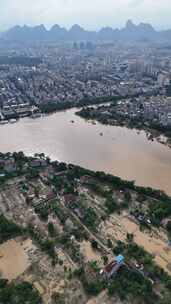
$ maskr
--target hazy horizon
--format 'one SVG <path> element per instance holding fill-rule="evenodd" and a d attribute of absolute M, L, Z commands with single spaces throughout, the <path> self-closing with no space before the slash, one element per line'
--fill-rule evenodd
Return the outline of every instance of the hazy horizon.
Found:
<path fill-rule="evenodd" d="M 143 22 L 152 24 L 157 30 L 159 30 L 171 28 L 170 11 L 170 0 L 121 0 L 117 2 L 114 0 L 86 0 L 86 2 L 82 2 L 79 0 L 35 0 L 37 1 L 29 0 L 1 0 L 0 8 L 1 10 L 1 16 L 0 31 L 5 30 L 17 24 L 22 25 L 26 24 L 31 26 L 43 24 L 48 28 L 55 24 L 69 28 L 74 24 L 78 24 L 88 30 L 97 30 L 105 26 L 109 26 L 115 28 L 119 28 L 123 27 L 128 19 L 131 19 L 136 24 Z"/>

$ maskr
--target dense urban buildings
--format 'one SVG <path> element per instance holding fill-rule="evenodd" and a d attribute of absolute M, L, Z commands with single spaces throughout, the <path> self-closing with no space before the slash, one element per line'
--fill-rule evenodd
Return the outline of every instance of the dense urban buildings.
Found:
<path fill-rule="evenodd" d="M 55 25 L 49 31 L 42 25 L 37 27 L 17 26 L 0 35 L 0 141 L 1 145 L 0 158 L 0 304 L 170 304 L 171 294 L 171 199 L 170 195 L 171 101 L 171 56 L 170 31 L 157 31 L 149 24 L 141 23 L 136 26 L 129 20 L 124 28 L 119 30 L 105 28 L 98 32 L 87 31 L 77 25 L 68 30 Z M 127 173 L 127 177 L 122 179 L 117 172 Z M 137 184 L 137 170 L 143 179 Z M 45 145 L 48 152 L 40 151 Z M 154 178 L 159 180 L 154 184 Z"/>
<path fill-rule="evenodd" d="M 171 95 L 170 72 L 171 60 L 170 49 L 160 44 L 140 42 L 141 43 L 103 43 L 81 42 L 59 44 L 44 42 L 36 45 L 23 46 L 19 45 L 2 43 L 0 50 L 0 94 L 1 120 L 7 120 L 11 118 L 16 118 L 35 113 L 52 107 L 52 110 L 59 107 L 69 107 L 82 104 L 82 102 L 88 100 L 93 103 L 93 99 L 100 98 L 107 98 L 118 96 L 122 98 L 129 97 L 136 97 L 138 101 L 137 106 L 138 112 L 138 104 L 143 104 L 146 112 L 149 102 L 149 97 L 153 101 L 148 111 L 154 116 L 160 104 L 161 113 L 160 118 L 160 122 L 164 124 L 169 124 L 170 118 L 170 112 L 169 99 L 166 97 Z"/>

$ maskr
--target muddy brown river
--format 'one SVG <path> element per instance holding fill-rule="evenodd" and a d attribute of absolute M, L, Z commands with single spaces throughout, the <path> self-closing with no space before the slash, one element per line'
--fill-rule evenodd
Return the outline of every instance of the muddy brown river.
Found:
<path fill-rule="evenodd" d="M 99 123 L 93 124 L 75 115 L 75 109 L 62 111 L 49 116 L 35 119 L 28 118 L 22 119 L 14 124 L 0 125 L 0 151 L 3 152 L 23 151 L 29 155 L 42 152 L 54 159 L 80 165 L 87 168 L 105 171 L 129 180 L 135 180 L 138 185 L 149 186 L 159 189 L 162 189 L 171 195 L 171 149 L 155 141 L 149 141 L 143 131 L 138 134 L 136 130 L 112 126 L 106 126 Z"/>

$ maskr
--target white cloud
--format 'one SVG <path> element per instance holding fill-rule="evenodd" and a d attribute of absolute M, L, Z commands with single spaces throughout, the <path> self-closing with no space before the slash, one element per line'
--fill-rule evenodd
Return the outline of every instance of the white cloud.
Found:
<path fill-rule="evenodd" d="M 159 27 L 171 27 L 170 12 L 170 0 L 118 0 L 120 1 L 112 0 L 0 0 L 0 12 L 1 16 L 0 21 L 0 27 L 6 28 L 15 24 L 38 24 L 43 23 L 48 26 L 49 26 L 55 23 L 69 27 L 74 23 L 78 23 L 83 26 L 90 29 L 96 29 L 102 26 L 108 25 L 114 27 L 119 26 L 123 26 L 127 19 L 133 19 L 136 23 L 141 21 L 150 22 Z"/>
<path fill-rule="evenodd" d="M 141 5 L 143 2 L 144 4 L 144 0 L 130 0 L 128 4 L 130 7 L 133 7 Z"/>

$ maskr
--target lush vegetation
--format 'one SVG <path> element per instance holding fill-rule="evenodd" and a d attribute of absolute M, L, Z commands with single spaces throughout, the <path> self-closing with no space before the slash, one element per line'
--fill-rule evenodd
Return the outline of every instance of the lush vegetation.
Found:
<path fill-rule="evenodd" d="M 55 247 L 54 241 L 46 238 L 43 239 L 40 234 L 36 231 L 35 230 L 30 224 L 28 227 L 28 233 L 31 237 L 37 244 L 41 249 L 43 251 L 48 255 L 49 255 L 50 258 L 55 259 L 55 255 L 56 256 L 54 247 Z"/>
<path fill-rule="evenodd" d="M 51 202 L 51 210 L 59 219 L 62 224 L 64 224 L 67 218 L 68 218 L 68 214 L 65 211 L 61 206 L 59 202 L 57 201 L 53 201 L 55 202 Z"/>
<path fill-rule="evenodd" d="M 6 280 L 0 279 L 0 303 L 3 304 L 41 304 L 42 302 L 41 298 L 39 294 L 33 287 L 30 283 L 26 282 L 18 283 L 12 283 L 8 284 L 8 282 Z"/>
<path fill-rule="evenodd" d="M 89 207 L 90 208 L 85 208 L 84 213 L 83 222 L 84 220 L 85 225 L 89 227 L 91 229 L 95 230 L 97 226 L 96 227 L 97 223 L 97 216 L 93 208 Z"/>
<path fill-rule="evenodd" d="M 76 102 L 49 102 L 45 104 L 42 104 L 39 106 L 42 113 L 44 113 L 49 114 L 54 112 L 57 111 L 69 109 L 73 107 L 79 107 L 89 105 L 98 104 L 108 102 L 115 102 L 123 97 L 115 96 L 106 96 L 108 97 L 90 98 L 83 98 L 83 99 Z"/>
<path fill-rule="evenodd" d="M 22 234 L 22 232 L 23 232 L 21 228 L 13 222 L 7 219 L 4 215 L 0 215 L 0 243 L 2 243 L 7 240 Z"/>
<path fill-rule="evenodd" d="M 89 176 L 88 180 L 86 181 L 86 185 L 93 191 L 99 195 L 105 197 L 105 205 L 108 215 L 115 211 L 118 211 L 122 208 L 128 208 L 131 198 L 130 191 L 135 191 L 137 194 L 139 200 L 143 201 L 148 200 L 148 215 L 153 225 L 160 225 L 162 220 L 167 217 L 171 216 L 171 198 L 162 191 L 153 189 L 149 187 L 144 187 L 136 186 L 133 181 L 125 181 L 118 177 L 102 172 L 94 172 L 87 169 L 82 168 L 78 166 L 68 165 L 65 169 L 68 173 L 63 177 L 55 177 L 52 182 L 59 192 L 66 183 L 66 177 L 68 180 L 68 176 L 72 181 L 71 183 L 73 184 L 72 189 L 65 186 L 66 189 L 70 190 L 66 192 L 73 193 L 74 185 L 73 183 L 74 179 L 78 179 L 84 176 Z M 124 192 L 125 200 L 123 204 L 118 206 L 117 202 L 113 199 L 112 195 L 112 191 L 105 190 L 104 185 L 109 185 L 111 190 L 114 189 L 122 190 Z M 89 223 L 93 220 L 88 210 L 88 214 L 92 219 Z M 82 204 L 82 208 L 84 209 L 85 204 Z M 79 209 L 81 205 L 79 202 Z M 59 212 L 56 213 L 60 216 Z"/>
<path fill-rule="evenodd" d="M 118 206 L 114 199 L 113 200 L 112 196 L 108 196 L 105 202 L 105 205 L 107 209 L 107 213 L 110 214 L 118 210 Z"/>
<path fill-rule="evenodd" d="M 168 222 L 166 226 L 169 236 L 170 238 L 171 236 L 171 220 L 169 221 Z"/>
<path fill-rule="evenodd" d="M 93 296 L 97 295 L 106 288 L 108 289 L 109 296 L 118 295 L 122 300 L 129 299 L 136 299 L 137 303 L 158 303 L 158 297 L 155 295 L 151 281 L 140 273 L 132 268 L 128 268 L 127 266 L 123 266 L 119 271 L 115 277 L 108 281 L 104 280 L 102 276 L 99 276 L 99 268 L 96 261 L 91 261 L 85 268 L 81 267 L 75 271 L 75 275 L 78 276 L 82 283 L 87 294 Z"/>
<path fill-rule="evenodd" d="M 156 265 L 153 259 L 153 256 L 146 252 L 143 248 L 139 246 L 131 240 L 127 243 L 124 243 L 120 241 L 118 241 L 117 245 L 114 249 L 114 253 L 118 255 L 121 251 L 122 252 L 126 258 L 128 263 L 133 259 L 137 261 L 139 265 L 143 265 L 143 273 L 153 280 L 156 281 L 156 280 L 160 280 L 166 286 L 170 288 L 170 278 L 168 274 L 161 268 Z"/>
<path fill-rule="evenodd" d="M 139 301 L 142 300 L 147 304 L 150 304 L 155 303 L 157 298 L 153 291 L 152 287 L 152 283 L 142 275 L 136 271 L 126 268 L 128 267 L 123 267 L 119 272 L 117 275 L 117 278 L 111 281 L 108 287 L 108 291 L 110 296 L 114 294 L 119 295 L 119 297 L 123 300 L 131 296 L 132 300 L 133 298 L 135 299 L 136 298 L 138 303 L 143 303 Z"/>
<path fill-rule="evenodd" d="M 37 206 L 35 207 L 35 211 L 39 216 L 41 220 L 46 221 L 47 221 L 48 217 L 49 211 L 47 206 L 42 204 L 42 205 Z"/>
<path fill-rule="evenodd" d="M 62 103 L 56 102 L 49 102 L 45 104 L 41 104 L 39 107 L 42 113 L 44 113 L 48 114 L 53 113 L 53 112 L 67 109 L 71 108 L 71 103 L 69 102 L 60 102 Z"/>
<path fill-rule="evenodd" d="M 86 273 L 85 268 L 82 267 L 76 270 L 75 273 L 75 274 L 81 281 L 87 294 L 93 296 L 95 296 L 99 294 L 106 286 L 106 282 L 102 280 L 96 275 L 99 269 L 96 266 L 96 264 L 93 265 L 93 261 L 90 266 L 90 263 L 88 266 L 89 269 Z M 89 275 L 93 270 L 93 276 Z M 89 274 L 87 273 L 88 271 L 89 273 Z"/>

